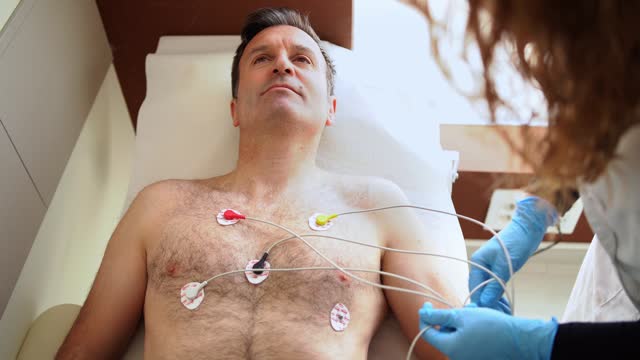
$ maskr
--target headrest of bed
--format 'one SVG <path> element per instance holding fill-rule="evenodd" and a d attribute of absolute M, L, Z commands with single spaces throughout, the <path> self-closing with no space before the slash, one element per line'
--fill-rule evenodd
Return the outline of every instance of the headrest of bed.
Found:
<path fill-rule="evenodd" d="M 238 129 L 232 126 L 229 104 L 231 100 L 230 75 L 233 52 L 239 41 L 237 37 L 221 36 L 201 37 L 165 37 L 160 42 L 157 53 L 148 55 L 146 62 L 147 94 L 139 113 L 132 175 L 125 210 L 140 190 L 150 183 L 169 178 L 194 179 L 226 174 L 234 168 L 238 154 Z M 336 66 L 335 91 L 338 101 L 335 125 L 325 129 L 318 152 L 317 165 L 332 171 L 351 174 L 383 176 L 399 184 L 414 202 L 424 203 L 434 196 L 420 196 L 434 192 L 446 194 L 446 208 L 450 208 L 449 188 L 451 184 L 451 165 L 444 159 L 439 140 L 439 127 L 436 121 L 429 122 L 428 114 L 418 111 L 419 94 L 412 98 L 383 84 L 378 84 L 360 72 L 356 55 L 351 51 L 328 43 L 324 43 Z M 419 121 L 423 130 L 418 142 L 405 139 L 400 135 Z"/>

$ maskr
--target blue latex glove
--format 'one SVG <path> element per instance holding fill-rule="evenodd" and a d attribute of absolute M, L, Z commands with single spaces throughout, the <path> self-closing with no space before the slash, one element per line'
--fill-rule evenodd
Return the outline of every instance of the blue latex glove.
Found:
<path fill-rule="evenodd" d="M 432 304 L 427 302 L 419 311 L 421 331 L 424 327 L 439 325 L 441 330 L 430 328 L 423 334 L 422 338 L 452 360 L 512 359 L 525 360 L 546 360 L 550 358 L 558 324 L 554 317 L 549 321 L 527 319 L 509 316 L 495 310 L 484 308 L 479 308 L 473 303 L 463 308 L 443 310 L 433 309 Z"/>
<path fill-rule="evenodd" d="M 505 296 L 502 296 L 499 301 L 498 301 L 496 306 L 492 307 L 492 309 L 500 311 L 508 315 L 512 315 L 512 312 L 511 305 L 508 300 Z"/>
<path fill-rule="evenodd" d="M 509 252 L 514 272 L 518 271 L 535 251 L 543 239 L 546 229 L 557 221 L 558 215 L 554 207 L 543 199 L 534 196 L 530 196 L 517 203 L 516 211 L 510 223 L 499 234 Z M 484 266 L 495 273 L 506 283 L 510 277 L 508 265 L 503 251 L 495 236 L 472 255 L 471 260 Z M 472 295 L 472 301 L 482 307 L 487 307 L 499 310 L 498 302 L 504 292 L 497 281 L 493 281 Z M 485 271 L 472 266 L 469 277 L 469 290 L 472 290 L 481 283 L 492 277 Z"/>

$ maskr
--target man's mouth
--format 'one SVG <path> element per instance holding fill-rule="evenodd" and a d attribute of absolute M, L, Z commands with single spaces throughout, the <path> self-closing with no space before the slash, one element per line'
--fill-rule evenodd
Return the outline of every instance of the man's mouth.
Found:
<path fill-rule="evenodd" d="M 270 91 L 270 90 L 279 89 L 285 89 L 293 92 L 296 94 L 300 95 L 294 88 L 294 87 L 287 84 L 275 84 L 271 86 L 266 90 L 262 93 L 262 95 Z"/>

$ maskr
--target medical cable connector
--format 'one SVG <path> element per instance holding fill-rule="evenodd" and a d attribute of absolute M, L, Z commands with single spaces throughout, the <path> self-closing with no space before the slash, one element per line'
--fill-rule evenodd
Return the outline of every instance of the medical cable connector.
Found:
<path fill-rule="evenodd" d="M 329 229 L 334 224 L 331 220 L 337 217 L 337 214 L 326 215 L 321 213 L 314 213 L 308 220 L 308 224 L 311 229 L 317 231 L 324 231 Z"/>
<path fill-rule="evenodd" d="M 259 269 L 264 269 L 264 271 L 256 271 L 256 266 L 258 262 L 263 260 L 252 260 L 247 263 L 245 268 L 246 270 L 245 275 L 248 281 L 252 284 L 257 285 L 261 283 L 266 280 L 269 275 L 269 270 L 272 266 L 265 260 Z"/>
<path fill-rule="evenodd" d="M 223 209 L 217 214 L 216 218 L 219 224 L 225 226 L 231 225 L 235 224 L 241 220 L 245 219 L 246 217 L 240 213 L 234 210 L 230 209 Z"/>

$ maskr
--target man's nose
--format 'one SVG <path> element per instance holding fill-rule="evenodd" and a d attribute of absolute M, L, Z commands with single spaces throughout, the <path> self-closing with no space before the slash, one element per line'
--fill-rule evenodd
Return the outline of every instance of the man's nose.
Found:
<path fill-rule="evenodd" d="M 289 74 L 289 75 L 293 74 L 293 67 L 291 63 L 287 57 L 285 56 L 280 56 L 277 60 L 274 65 L 273 73 L 282 75 L 285 74 Z"/>

